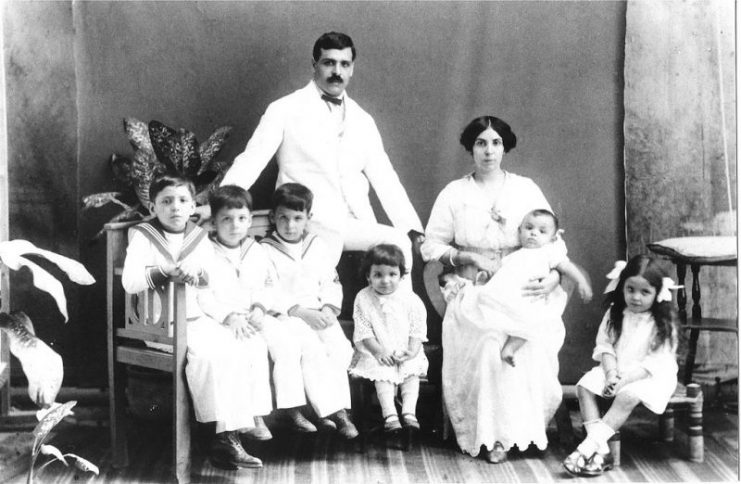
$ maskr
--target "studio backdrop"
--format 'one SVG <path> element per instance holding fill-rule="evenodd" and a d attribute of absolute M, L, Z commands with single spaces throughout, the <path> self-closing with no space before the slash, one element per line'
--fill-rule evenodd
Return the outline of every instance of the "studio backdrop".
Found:
<path fill-rule="evenodd" d="M 588 271 L 598 295 L 588 306 L 573 300 L 564 317 L 568 334 L 561 355 L 561 380 L 571 384 L 589 367 L 594 335 L 602 314 L 599 295 L 614 261 L 625 256 L 623 145 L 623 77 L 626 3 L 616 2 L 71 2 L 6 3 L 4 50 L 8 101 L 11 235 L 82 260 L 99 281 L 92 288 L 70 288 L 72 320 L 65 327 L 37 293 L 31 303 L 22 300 L 23 277 L 17 277 L 15 303 L 31 308 L 40 333 L 64 354 L 69 384 L 94 385 L 105 379 L 105 243 L 90 241 L 116 208 L 80 212 L 81 196 L 116 189 L 107 161 L 112 153 L 131 154 L 122 126 L 122 118 L 155 119 L 173 127 L 188 127 L 202 140 L 222 124 L 235 127 L 219 157 L 229 161 L 241 152 L 269 102 L 305 85 L 312 76 L 311 50 L 316 37 L 332 29 L 350 34 L 359 51 L 349 94 L 374 117 L 390 157 L 422 221 L 426 222 L 435 197 L 448 182 L 469 172 L 473 162 L 457 141 L 461 130 L 473 117 L 491 113 L 509 122 L 518 138 L 517 147 L 505 157 L 503 168 L 535 179 L 561 219 L 571 258 Z M 267 175 L 256 186 L 257 206 L 264 206 L 273 181 Z"/>

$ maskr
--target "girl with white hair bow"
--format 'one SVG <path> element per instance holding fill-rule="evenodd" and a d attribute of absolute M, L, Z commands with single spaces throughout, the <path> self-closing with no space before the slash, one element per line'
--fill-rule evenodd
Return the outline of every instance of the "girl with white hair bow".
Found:
<path fill-rule="evenodd" d="M 635 407 L 641 403 L 654 413 L 662 414 L 677 385 L 676 345 L 677 341 L 676 317 L 671 304 L 671 289 L 677 288 L 655 259 L 643 255 L 632 258 L 627 264 L 621 260 L 607 277 L 612 280 L 605 290 L 611 303 L 599 327 L 592 358 L 601 364 L 588 372 L 577 382 L 577 393 L 587 437 L 563 462 L 565 469 L 575 475 L 596 476 L 613 467 L 614 461 L 606 442 L 625 422 Z M 600 418 L 598 403 L 600 397 L 612 400 L 608 411 Z"/>

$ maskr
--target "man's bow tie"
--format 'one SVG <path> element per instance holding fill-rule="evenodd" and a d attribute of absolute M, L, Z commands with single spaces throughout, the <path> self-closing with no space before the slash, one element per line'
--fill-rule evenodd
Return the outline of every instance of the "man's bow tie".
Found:
<path fill-rule="evenodd" d="M 329 102 L 338 106 L 342 105 L 342 99 L 340 98 L 333 97 L 322 93 L 321 97 L 323 100 Z"/>

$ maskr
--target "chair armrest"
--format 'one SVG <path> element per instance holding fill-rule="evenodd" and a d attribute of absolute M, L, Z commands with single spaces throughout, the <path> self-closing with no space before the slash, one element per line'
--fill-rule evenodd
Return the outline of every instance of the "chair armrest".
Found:
<path fill-rule="evenodd" d="M 437 260 L 433 260 L 426 263 L 423 270 L 423 278 L 425 290 L 432 305 L 440 317 L 444 316 L 447 304 L 441 291 L 438 277 L 443 272 L 444 268 L 443 264 Z"/>

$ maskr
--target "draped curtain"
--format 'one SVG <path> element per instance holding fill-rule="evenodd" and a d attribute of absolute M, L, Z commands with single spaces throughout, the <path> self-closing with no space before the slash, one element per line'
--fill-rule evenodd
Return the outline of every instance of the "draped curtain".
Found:
<path fill-rule="evenodd" d="M 736 158 L 734 1 L 730 0 L 646 1 L 628 1 L 626 16 L 624 118 L 625 158 L 626 221 L 629 256 L 645 252 L 646 243 L 672 237 L 691 235 L 732 235 L 736 233 Z M 722 317 L 734 317 L 737 313 L 736 272 L 725 268 L 706 268 L 701 269 L 702 313 Z M 738 366 L 735 339 L 703 333 L 697 361 L 706 363 L 708 370 L 723 372 Z"/>

